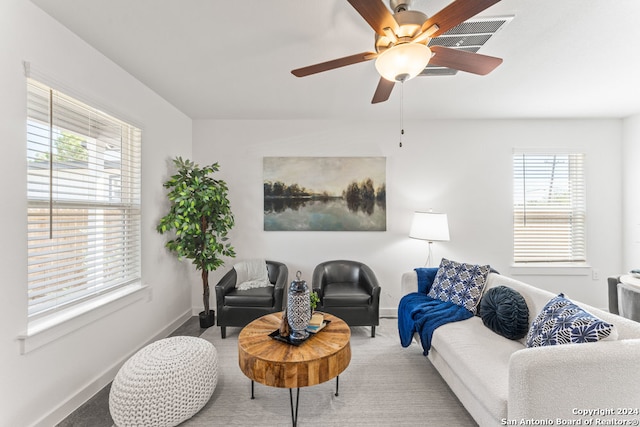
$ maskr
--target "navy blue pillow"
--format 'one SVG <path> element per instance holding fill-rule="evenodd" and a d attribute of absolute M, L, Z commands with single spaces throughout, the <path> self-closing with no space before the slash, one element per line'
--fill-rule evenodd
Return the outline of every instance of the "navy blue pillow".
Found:
<path fill-rule="evenodd" d="M 529 328 L 529 314 L 528 307 L 525 300 L 518 292 L 511 288 L 504 286 L 497 286 L 486 291 L 480 303 L 480 315 L 485 326 L 500 335 L 513 340 L 521 339 L 527 335 Z"/>
<path fill-rule="evenodd" d="M 428 293 L 432 285 L 438 271 L 438 268 L 415 268 L 414 270 L 416 271 L 418 279 L 418 292 L 424 294 Z"/>

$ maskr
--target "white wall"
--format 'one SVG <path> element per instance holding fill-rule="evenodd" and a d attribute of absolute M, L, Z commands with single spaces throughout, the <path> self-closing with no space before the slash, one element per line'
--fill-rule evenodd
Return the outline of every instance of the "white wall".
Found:
<path fill-rule="evenodd" d="M 190 287 L 187 269 L 164 251 L 162 237 L 155 232 L 155 224 L 161 215 L 164 202 L 162 183 L 167 176 L 167 159 L 176 155 L 191 156 L 191 120 L 26 0 L 3 0 L 0 4 L 0 136 L 3 151 L 0 185 L 3 200 L 0 218 L 3 229 L 0 251 L 0 270 L 2 274 L 2 296 L 0 300 L 0 426 L 54 425 L 112 379 L 117 368 L 124 360 L 148 341 L 164 334 L 191 315 Z M 143 281 L 151 287 L 151 297 L 136 302 L 22 356 L 17 338 L 27 327 L 26 262 L 26 85 L 22 60 L 30 61 L 39 70 L 109 111 L 133 121 L 143 128 L 143 218 Z"/>
<path fill-rule="evenodd" d="M 619 174 L 621 150 L 621 120 L 513 120 L 405 122 L 404 147 L 398 148 L 398 121 L 376 122 L 275 121 L 225 121 L 203 120 L 194 122 L 194 159 L 201 164 L 219 161 L 221 165 L 220 177 L 228 181 L 236 226 L 230 237 L 239 258 L 264 257 L 279 260 L 289 265 L 291 281 L 299 268 L 309 282 L 313 269 L 321 261 L 344 258 L 359 260 L 374 268 L 382 287 L 381 308 L 384 313 L 395 313 L 400 296 L 400 278 L 402 273 L 423 265 L 426 259 L 426 243 L 407 237 L 413 210 L 431 209 L 448 213 L 451 241 L 434 244 L 434 255 L 439 260 L 443 256 L 460 261 L 490 264 L 504 274 L 512 275 L 512 151 L 514 147 L 563 147 L 584 151 L 587 156 L 588 238 L 588 257 L 590 265 L 598 271 L 600 280 L 593 280 L 590 269 L 583 275 L 553 275 L 517 276 L 517 278 L 596 306 L 607 307 L 606 276 L 621 271 L 621 179 Z M 387 156 L 387 232 L 263 232 L 262 161 L 263 156 Z M 226 267 L 211 274 L 210 282 L 215 283 L 232 263 L 232 259 Z M 200 289 L 194 289 L 194 301 L 198 301 Z M 317 170 L 308 170 L 310 174 L 323 173 Z"/>
<path fill-rule="evenodd" d="M 164 238 L 155 232 L 155 225 L 164 210 L 164 191 L 161 186 L 168 173 L 168 159 L 179 154 L 202 163 L 221 162 L 220 176 L 228 181 L 237 224 L 231 235 L 239 259 L 260 256 L 287 262 L 291 278 L 300 268 L 308 281 L 315 264 L 328 259 L 346 258 L 362 260 L 375 270 L 383 286 L 381 307 L 392 314 L 399 299 L 400 274 L 424 263 L 427 244 L 407 237 L 412 211 L 432 208 L 449 214 L 452 241 L 434 244 L 435 256 L 471 262 L 487 262 L 505 274 L 511 274 L 511 152 L 513 147 L 562 146 L 583 149 L 587 154 L 588 218 L 588 261 L 600 272 L 600 281 L 587 276 L 519 276 L 524 280 L 597 306 L 606 306 L 605 277 L 622 271 L 621 179 L 622 123 L 616 120 L 455 121 L 405 122 L 404 148 L 398 148 L 398 119 L 382 122 L 264 121 L 196 121 L 192 132 L 192 121 L 26 0 L 3 0 L 0 4 L 0 126 L 3 154 L 0 187 L 4 202 L 0 214 L 3 242 L 0 248 L 3 293 L 0 302 L 0 426 L 53 425 L 109 381 L 123 360 L 147 342 L 161 335 L 201 308 L 201 284 L 189 265 L 179 263 L 163 249 Z M 132 120 L 143 128 L 143 279 L 152 289 L 151 299 L 139 301 L 21 356 L 17 336 L 26 330 L 26 198 L 25 121 L 26 93 L 22 60 L 31 61 L 38 69 L 112 112 Z M 387 156 L 387 232 L 262 232 L 262 158 L 266 156 Z M 625 155 L 633 151 L 636 162 L 639 158 L 634 142 L 640 136 L 639 118 L 625 122 Z M 225 268 L 211 274 L 213 285 L 234 260 Z M 634 187 L 626 186 L 625 199 L 635 198 Z M 637 265 L 637 251 L 625 268 Z M 637 183 L 637 175 L 624 175 Z"/>
<path fill-rule="evenodd" d="M 622 154 L 623 162 L 623 202 L 622 206 L 623 210 L 622 219 L 624 230 L 622 238 L 623 242 L 624 263 L 621 273 L 625 273 L 632 269 L 636 269 L 640 268 L 640 169 L 638 166 L 640 163 L 640 114 L 629 118 L 624 121 L 624 134 Z"/>

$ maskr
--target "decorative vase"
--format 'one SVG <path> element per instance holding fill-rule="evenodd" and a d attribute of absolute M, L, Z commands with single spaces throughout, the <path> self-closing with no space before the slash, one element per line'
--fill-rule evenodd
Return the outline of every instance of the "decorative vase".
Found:
<path fill-rule="evenodd" d="M 296 279 L 291 283 L 288 291 L 287 312 L 288 322 L 291 330 L 289 338 L 295 341 L 304 340 L 309 336 L 309 332 L 306 330 L 309 324 L 310 316 L 310 295 L 308 286 L 305 280 L 301 280 L 301 271 L 296 272 Z"/>

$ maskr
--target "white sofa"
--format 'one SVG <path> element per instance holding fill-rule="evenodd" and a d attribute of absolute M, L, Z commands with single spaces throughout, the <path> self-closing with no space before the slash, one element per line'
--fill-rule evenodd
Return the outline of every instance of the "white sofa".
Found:
<path fill-rule="evenodd" d="M 595 316 L 615 325 L 619 338 L 614 341 L 600 341 L 596 343 L 570 344 L 531 348 L 526 348 L 524 339 L 515 341 L 502 337 L 486 327 L 478 316 L 438 327 L 434 332 L 428 358 L 467 410 L 480 426 L 520 425 L 585 425 L 592 419 L 592 425 L 623 425 L 603 423 L 616 420 L 640 420 L 640 323 L 629 320 L 593 307 L 574 301 L 578 305 Z M 502 275 L 489 273 L 485 290 L 501 285 L 515 289 L 525 298 L 529 311 L 529 325 L 548 301 L 557 295 Z M 402 274 L 402 295 L 418 291 L 417 275 L 415 271 Z"/>

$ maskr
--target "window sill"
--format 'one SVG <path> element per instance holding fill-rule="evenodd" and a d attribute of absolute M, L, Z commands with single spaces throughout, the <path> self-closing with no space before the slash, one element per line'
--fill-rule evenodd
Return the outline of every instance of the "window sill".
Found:
<path fill-rule="evenodd" d="M 25 354 L 37 349 L 89 324 L 99 319 L 117 311 L 137 301 L 150 298 L 151 291 L 149 286 L 140 284 L 133 284 L 82 304 L 77 305 L 65 310 L 40 319 L 29 322 L 27 331 L 17 336 L 20 343 L 20 353 Z"/>
<path fill-rule="evenodd" d="M 510 273 L 514 276 L 589 276 L 593 268 L 589 265 L 584 263 L 578 264 L 548 264 L 540 263 L 530 264 L 522 263 L 524 264 L 511 265 Z"/>

